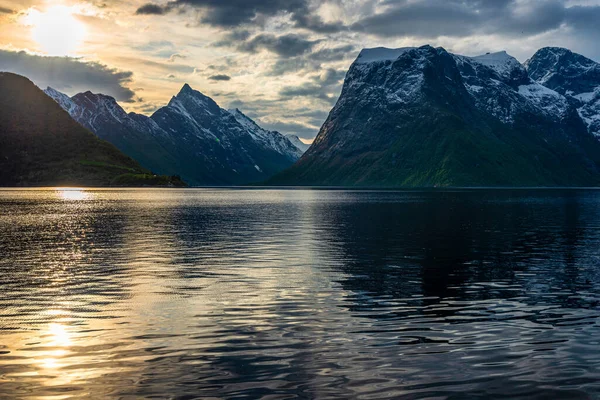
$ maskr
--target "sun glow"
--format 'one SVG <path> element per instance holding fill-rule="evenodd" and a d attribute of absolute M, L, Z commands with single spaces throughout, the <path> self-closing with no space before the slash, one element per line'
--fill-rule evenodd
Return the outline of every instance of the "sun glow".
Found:
<path fill-rule="evenodd" d="M 69 201 L 87 200 L 91 197 L 90 193 L 78 188 L 57 188 L 56 192 L 59 198 Z"/>
<path fill-rule="evenodd" d="M 72 8 L 65 6 L 54 6 L 43 12 L 36 9 L 30 9 L 25 19 L 25 24 L 31 26 L 32 30 L 32 38 L 38 45 L 42 51 L 49 55 L 56 56 L 73 55 L 83 42 L 85 38 L 86 32 L 84 24 L 76 18 Z"/>

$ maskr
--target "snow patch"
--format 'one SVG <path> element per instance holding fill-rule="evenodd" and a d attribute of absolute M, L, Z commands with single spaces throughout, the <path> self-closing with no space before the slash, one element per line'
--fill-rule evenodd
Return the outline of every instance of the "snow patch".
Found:
<path fill-rule="evenodd" d="M 360 52 L 358 57 L 354 63 L 361 64 L 370 63 L 374 62 L 391 61 L 396 60 L 399 56 L 408 51 L 414 49 L 414 47 L 408 47 L 393 49 L 382 47 L 377 47 L 379 48 L 364 49 Z"/>
<path fill-rule="evenodd" d="M 595 99 L 596 96 L 600 94 L 600 87 L 597 87 L 593 92 L 583 93 L 578 94 L 573 96 L 575 98 L 585 103 L 588 103 Z"/>
<path fill-rule="evenodd" d="M 516 59 L 508 54 L 504 51 L 500 52 L 487 54 L 474 57 L 470 59 L 478 63 L 489 67 L 498 73 L 501 77 L 508 77 L 515 68 L 524 68 Z"/>
<path fill-rule="evenodd" d="M 527 85 L 523 85 L 519 86 L 519 94 L 526 98 L 535 106 L 543 111 L 547 114 L 557 116 L 563 116 L 567 113 L 568 107 L 568 103 L 565 97 L 554 91 L 538 83 Z"/>

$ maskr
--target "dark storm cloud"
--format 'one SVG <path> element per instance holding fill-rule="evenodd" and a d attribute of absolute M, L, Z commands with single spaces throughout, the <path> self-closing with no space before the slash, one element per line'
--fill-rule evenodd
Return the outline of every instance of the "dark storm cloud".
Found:
<path fill-rule="evenodd" d="M 217 74 L 219 75 L 213 75 L 207 78 L 210 80 L 217 81 L 227 81 L 231 80 L 231 77 L 227 75 L 221 74 Z"/>
<path fill-rule="evenodd" d="M 33 55 L 23 52 L 15 52 L 0 50 L 0 71 L 6 71 L 15 73 L 25 76 L 42 88 L 50 86 L 58 90 L 73 94 L 79 92 L 90 90 L 112 96 L 121 101 L 130 102 L 135 101 L 135 93 L 126 86 L 131 82 L 133 73 L 129 71 L 120 71 L 96 62 L 82 62 L 76 59 L 67 57 L 46 57 Z"/>
<path fill-rule="evenodd" d="M 264 49 L 284 57 L 291 57 L 307 53 L 317 44 L 321 41 L 317 40 L 308 40 L 305 36 L 293 34 L 289 34 L 280 36 L 276 36 L 271 34 L 260 34 L 246 41 L 239 43 L 236 48 L 240 51 L 251 53 L 255 53 Z"/>

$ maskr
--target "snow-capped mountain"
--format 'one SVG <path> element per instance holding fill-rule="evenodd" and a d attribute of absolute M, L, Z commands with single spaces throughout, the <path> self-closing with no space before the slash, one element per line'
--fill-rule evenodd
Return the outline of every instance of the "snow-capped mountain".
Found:
<path fill-rule="evenodd" d="M 302 154 L 306 152 L 310 146 L 310 145 L 307 144 L 301 141 L 299 137 L 296 135 L 290 134 L 286 134 L 288 135 L 285 135 L 292 144 L 298 148 L 301 153 Z"/>
<path fill-rule="evenodd" d="M 539 50 L 525 64 L 531 78 L 540 84 L 567 97 L 577 108 L 580 116 L 586 124 L 590 132 L 600 139 L 600 64 L 583 56 L 564 48 L 548 47 Z"/>
<path fill-rule="evenodd" d="M 69 96 L 50 87 L 43 91 L 49 96 L 55 100 L 58 104 L 72 116 L 81 113 L 77 105 Z"/>
<path fill-rule="evenodd" d="M 549 185 L 597 185 L 600 181 L 600 143 L 588 132 L 575 104 L 565 95 L 530 78 L 526 67 L 505 52 L 469 57 L 449 53 L 442 48 L 425 46 L 417 48 L 385 49 L 381 48 L 363 50 L 348 71 L 340 97 L 310 148 L 293 167 L 272 179 L 271 183 L 286 184 L 384 186 L 486 185 Z"/>
<path fill-rule="evenodd" d="M 241 112 L 238 108 L 229 110 L 229 111 L 235 118 L 247 131 L 256 141 L 262 143 L 265 148 L 270 148 L 284 155 L 288 155 L 291 161 L 295 162 L 304 152 L 293 143 L 288 135 L 287 137 L 276 131 L 269 131 L 262 128 L 254 121 Z"/>
<path fill-rule="evenodd" d="M 303 154 L 281 133 L 264 130 L 239 111 L 232 113 L 219 107 L 212 99 L 186 85 L 170 101 L 168 105 L 159 109 L 150 117 L 134 113 L 126 113 L 112 97 L 88 92 L 77 94 L 71 98 L 51 88 L 44 91 L 54 99 L 76 120 L 100 137 L 114 144 L 124 152 L 140 162 L 145 167 L 159 173 L 173 175 L 180 175 L 189 183 L 195 185 L 210 185 L 239 184 L 261 181 L 293 164 Z"/>

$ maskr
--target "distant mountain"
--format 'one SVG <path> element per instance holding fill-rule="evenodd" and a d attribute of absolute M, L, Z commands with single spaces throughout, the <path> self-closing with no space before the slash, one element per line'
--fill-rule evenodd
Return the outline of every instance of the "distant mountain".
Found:
<path fill-rule="evenodd" d="M 221 108 L 210 98 L 195 90 L 186 84 L 177 95 L 172 98 L 168 105 L 159 109 L 150 117 L 133 113 L 127 114 L 112 97 L 88 92 L 69 97 L 51 88 L 46 89 L 46 93 L 71 114 L 73 118 L 102 138 L 112 143 L 125 153 L 139 161 L 141 165 L 155 172 L 172 175 L 180 175 L 189 183 L 195 185 L 221 185 L 242 184 L 261 181 L 290 166 L 301 156 L 302 152 L 280 133 L 264 130 L 238 110 L 228 111 Z"/>
<path fill-rule="evenodd" d="M 425 46 L 418 48 L 387 49 L 383 48 L 363 50 L 348 71 L 340 97 L 310 148 L 294 166 L 270 180 L 271 184 L 302 185 L 335 185 L 408 187 L 421 186 L 595 186 L 600 183 L 600 144 L 589 131 L 575 104 L 568 97 L 533 80 L 524 66 L 504 52 L 468 57 L 452 54 L 441 48 Z M 535 63 L 530 62 L 527 66 L 531 72 Z"/>
<path fill-rule="evenodd" d="M 537 82 L 569 98 L 577 108 L 580 115 L 590 131 L 600 140 L 600 64 L 583 56 L 563 48 L 548 47 L 539 50 L 525 64 L 531 78 Z"/>
<path fill-rule="evenodd" d="M 254 121 L 241 112 L 238 108 L 229 111 L 235 118 L 247 131 L 253 138 L 265 148 L 274 150 L 279 153 L 288 157 L 292 163 L 299 159 L 304 152 L 297 146 L 293 143 L 289 136 L 285 136 L 276 131 L 269 131 L 262 128 Z"/>
<path fill-rule="evenodd" d="M 285 135 L 290 141 L 290 142 L 300 150 L 301 154 L 303 154 L 307 151 L 310 146 L 311 145 L 306 144 L 300 140 L 301 139 L 297 136 L 292 134 L 287 134 L 289 135 Z"/>
<path fill-rule="evenodd" d="M 155 184 L 164 185 L 183 183 L 170 178 L 152 176 L 135 161 L 122 153 L 110 143 L 100 139 L 71 118 L 65 111 L 27 78 L 11 73 L 0 72 L 0 186 L 91 186 Z"/>

